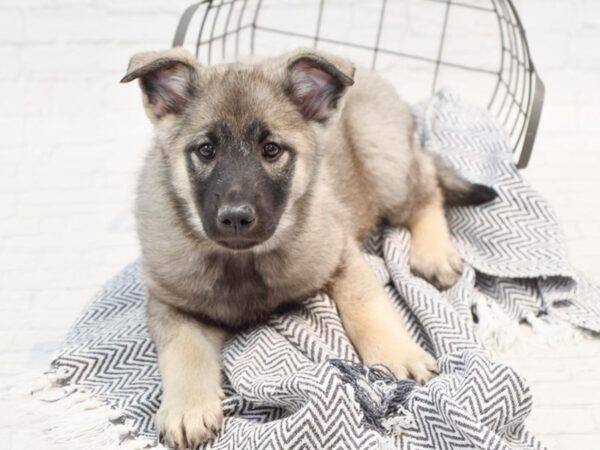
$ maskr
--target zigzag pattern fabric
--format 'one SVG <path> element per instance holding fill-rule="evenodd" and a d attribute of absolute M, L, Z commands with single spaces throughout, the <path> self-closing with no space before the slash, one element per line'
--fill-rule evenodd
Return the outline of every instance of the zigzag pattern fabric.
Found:
<path fill-rule="evenodd" d="M 460 281 L 444 293 L 409 272 L 408 260 L 410 236 L 406 230 L 384 229 L 365 243 L 366 258 L 402 314 L 410 330 L 421 345 L 437 357 L 441 374 L 422 388 L 409 380 L 397 381 L 382 367 L 364 368 L 343 329 L 333 301 L 323 294 L 305 300 L 300 307 L 230 339 L 224 348 L 225 426 L 216 440 L 205 447 L 217 449 L 447 449 L 468 448 L 491 449 L 540 449 L 545 447 L 525 429 L 524 422 L 534 403 L 527 383 L 510 367 L 493 361 L 476 329 L 483 307 L 494 306 L 514 321 L 543 314 L 560 316 L 578 326 L 600 331 L 600 290 L 586 280 L 579 282 L 566 257 L 562 235 L 548 204 L 523 181 L 513 164 L 507 136 L 488 113 L 468 107 L 450 93 L 442 92 L 415 110 L 420 124 L 419 135 L 423 148 L 440 155 L 469 179 L 495 187 L 500 199 L 480 207 L 455 208 L 448 212 L 453 236 L 467 265 Z M 69 367 L 73 373 L 71 381 L 94 393 L 95 398 L 126 411 L 127 420 L 140 436 L 156 439 L 152 418 L 160 403 L 160 382 L 155 352 L 145 326 L 145 292 L 138 266 L 134 263 L 113 279 L 96 298 L 74 326 L 53 367 Z"/>

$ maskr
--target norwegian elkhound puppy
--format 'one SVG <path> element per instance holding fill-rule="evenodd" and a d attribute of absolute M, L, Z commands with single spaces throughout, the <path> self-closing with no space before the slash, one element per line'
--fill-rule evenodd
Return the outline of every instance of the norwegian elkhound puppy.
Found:
<path fill-rule="evenodd" d="M 411 230 L 411 269 L 441 289 L 451 286 L 460 275 L 462 262 L 451 242 L 443 208 L 444 204 L 478 205 L 496 197 L 494 189 L 467 182 L 418 147 L 413 137 L 414 126 L 410 111 L 391 86 L 370 71 L 356 70 L 349 61 L 315 50 L 301 49 L 272 59 L 205 67 L 181 47 L 168 50 L 134 55 L 123 82 L 139 79 L 146 112 L 155 127 L 155 139 L 140 176 L 136 210 L 143 269 L 148 290 L 148 324 L 157 349 L 163 388 L 162 402 L 155 421 L 160 434 L 170 444 L 185 448 L 208 440 L 218 431 L 222 421 L 220 367 L 220 349 L 226 334 L 262 320 L 279 308 L 324 289 L 335 301 L 345 330 L 365 364 L 383 363 L 399 378 L 411 377 L 422 383 L 436 374 L 436 360 L 417 345 L 402 326 L 403 321 L 361 254 L 361 242 L 382 221 Z"/>

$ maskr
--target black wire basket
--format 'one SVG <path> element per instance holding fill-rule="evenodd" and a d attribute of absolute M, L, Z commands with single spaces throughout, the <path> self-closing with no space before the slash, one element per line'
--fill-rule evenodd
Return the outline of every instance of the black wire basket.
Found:
<path fill-rule="evenodd" d="M 544 98 L 544 86 L 533 66 L 523 26 L 511 0 L 205 0 L 188 7 L 182 15 L 172 45 L 192 47 L 201 63 L 212 65 L 251 55 L 265 56 L 283 52 L 298 46 L 320 48 L 351 58 L 354 62 L 378 71 L 395 84 L 403 97 L 411 101 L 424 98 L 441 87 L 449 87 L 473 103 L 489 109 L 503 125 L 510 137 L 518 168 L 526 167 L 530 158 L 537 130 Z M 197 34 L 187 32 L 197 29 Z"/>

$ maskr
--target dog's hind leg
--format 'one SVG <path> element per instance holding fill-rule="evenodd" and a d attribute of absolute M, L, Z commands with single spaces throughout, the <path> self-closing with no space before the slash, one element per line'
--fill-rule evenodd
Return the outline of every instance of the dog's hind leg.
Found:
<path fill-rule="evenodd" d="M 416 209 L 408 220 L 408 225 L 411 235 L 410 266 L 412 271 L 426 279 L 440 289 L 445 289 L 453 285 L 458 279 L 462 272 L 462 261 L 451 240 L 449 231 L 443 207 L 443 199 L 439 188 L 436 188 L 430 201 Z"/>
<path fill-rule="evenodd" d="M 483 204 L 493 200 L 497 195 L 495 190 L 487 186 L 470 182 L 464 179 L 436 158 L 427 154 L 422 150 L 416 147 L 414 166 L 409 183 L 410 196 L 402 204 L 388 210 L 387 218 L 393 225 L 409 227 L 411 236 L 410 267 L 414 273 L 423 277 L 440 289 L 447 289 L 457 281 L 462 272 L 462 261 L 451 240 L 450 233 L 444 210 L 444 205 L 462 206 Z"/>
<path fill-rule="evenodd" d="M 438 179 L 437 167 L 433 158 L 417 148 L 413 165 L 407 185 L 407 189 L 410 193 L 403 202 L 388 209 L 386 216 L 393 226 L 407 226 L 411 234 L 410 265 L 412 272 L 424 278 L 440 289 L 445 289 L 453 285 L 461 275 L 462 269 L 462 261 L 451 240 L 448 226 L 444 211 L 444 195 Z"/>

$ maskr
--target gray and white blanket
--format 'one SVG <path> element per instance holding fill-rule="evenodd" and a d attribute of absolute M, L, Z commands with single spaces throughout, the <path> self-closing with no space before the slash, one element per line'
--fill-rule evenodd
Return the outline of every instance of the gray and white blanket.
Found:
<path fill-rule="evenodd" d="M 449 93 L 442 92 L 416 110 L 422 147 L 439 155 L 469 179 L 495 187 L 500 198 L 485 206 L 456 208 L 448 211 L 453 237 L 466 263 L 465 272 L 456 286 L 443 293 L 409 272 L 408 255 L 410 236 L 406 230 L 384 228 L 365 244 L 366 258 L 404 317 L 413 336 L 438 359 L 441 374 L 422 388 L 409 380 L 397 381 L 382 367 L 363 367 L 341 326 L 333 301 L 323 294 L 305 300 L 299 309 L 271 318 L 267 323 L 237 335 L 227 342 L 224 350 L 225 420 L 223 431 L 208 447 L 218 449 L 373 449 L 544 448 L 523 425 L 534 403 L 527 383 L 512 368 L 494 361 L 485 343 L 501 343 L 506 322 L 528 321 L 532 325 L 558 319 L 600 333 L 600 290 L 575 274 L 567 260 L 562 234 L 547 203 L 525 183 L 514 167 L 507 136 L 488 113 L 469 107 Z M 54 384 L 62 386 L 65 398 L 79 391 L 114 410 L 108 417 L 119 430 L 121 443 L 132 448 L 157 445 L 153 416 L 159 405 L 161 392 L 155 352 L 145 326 L 145 292 L 138 266 L 134 263 L 113 279 L 94 300 L 74 326 L 54 364 Z"/>

